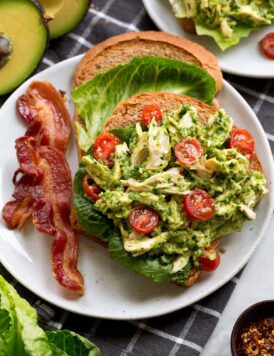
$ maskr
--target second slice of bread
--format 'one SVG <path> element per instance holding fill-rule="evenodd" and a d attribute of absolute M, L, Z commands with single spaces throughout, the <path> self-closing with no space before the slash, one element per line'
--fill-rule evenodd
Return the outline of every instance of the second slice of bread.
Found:
<path fill-rule="evenodd" d="M 217 91 L 221 90 L 223 81 L 222 74 L 218 65 L 216 57 L 201 46 L 184 38 L 163 32 L 146 31 L 140 32 L 126 33 L 112 37 L 95 46 L 86 53 L 76 68 L 73 77 L 73 84 L 76 88 L 100 73 L 108 70 L 120 64 L 125 64 L 135 57 L 156 56 L 168 58 L 192 63 L 205 69 L 216 81 Z"/>

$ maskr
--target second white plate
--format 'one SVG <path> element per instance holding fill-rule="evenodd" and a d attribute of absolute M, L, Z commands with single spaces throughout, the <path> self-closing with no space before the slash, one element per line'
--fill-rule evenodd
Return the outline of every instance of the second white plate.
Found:
<path fill-rule="evenodd" d="M 149 15 L 158 28 L 163 31 L 173 33 L 182 36 L 200 44 L 217 56 L 221 70 L 225 72 L 242 76 L 261 78 L 274 78 L 274 61 L 264 56 L 261 52 L 258 45 L 259 41 L 269 32 L 274 32 L 274 25 L 257 30 L 251 33 L 249 37 L 241 40 L 238 45 L 232 47 L 223 52 L 218 47 L 215 43 L 214 40 L 206 36 L 199 36 L 191 35 L 184 31 L 179 22 L 176 18 L 172 11 L 168 0 L 143 0 L 144 5 Z"/>

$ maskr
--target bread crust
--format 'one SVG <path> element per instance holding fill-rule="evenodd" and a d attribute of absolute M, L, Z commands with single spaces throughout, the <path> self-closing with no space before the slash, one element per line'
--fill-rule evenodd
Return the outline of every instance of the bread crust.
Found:
<path fill-rule="evenodd" d="M 173 35 L 165 32 L 149 31 L 145 31 L 143 32 L 133 32 L 125 33 L 110 38 L 98 44 L 88 51 L 86 53 L 76 68 L 73 77 L 73 85 L 76 87 L 82 84 L 97 74 L 106 69 L 109 53 L 120 45 L 125 44 L 127 48 L 133 45 L 134 42 L 138 42 L 137 48 L 141 50 L 143 45 L 147 42 L 149 42 L 150 46 L 157 44 L 164 46 L 171 46 L 180 51 L 184 51 L 186 58 L 186 60 L 198 65 L 208 71 L 208 73 L 214 77 L 216 81 L 217 90 L 220 91 L 223 85 L 223 77 L 216 58 L 212 53 L 208 52 L 205 48 L 198 44 L 188 40 L 180 36 Z M 139 55 L 134 51 L 131 58 L 126 57 L 124 61 L 122 60 L 123 52 L 118 56 L 116 65 L 127 62 L 134 57 Z M 97 61 L 99 57 L 106 62 L 104 64 L 104 69 L 100 71 L 99 65 Z M 114 65 L 110 64 L 109 69 Z M 147 55 L 152 55 L 148 53 Z"/>
<path fill-rule="evenodd" d="M 164 112 L 165 112 L 177 109 L 180 105 L 187 104 L 194 105 L 198 110 L 199 115 L 204 124 L 206 123 L 208 115 L 213 115 L 217 112 L 217 108 L 215 106 L 211 106 L 191 97 L 180 94 L 170 93 L 164 93 L 161 92 L 157 93 L 143 93 L 135 95 L 129 98 L 123 102 L 118 105 L 113 112 L 112 116 L 106 121 L 103 128 L 103 132 L 106 132 L 116 128 L 120 128 L 130 126 L 137 122 L 141 122 L 141 114 L 144 107 L 150 104 L 156 104 L 160 106 Z"/>

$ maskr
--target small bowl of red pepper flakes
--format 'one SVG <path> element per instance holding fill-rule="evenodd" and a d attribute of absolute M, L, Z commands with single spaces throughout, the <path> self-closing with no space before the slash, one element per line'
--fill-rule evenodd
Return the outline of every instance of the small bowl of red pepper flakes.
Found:
<path fill-rule="evenodd" d="M 237 320 L 233 328 L 231 336 L 231 350 L 233 356 L 274 356 L 274 300 L 268 300 L 266 301 L 259 302 L 251 306 L 242 313 Z"/>

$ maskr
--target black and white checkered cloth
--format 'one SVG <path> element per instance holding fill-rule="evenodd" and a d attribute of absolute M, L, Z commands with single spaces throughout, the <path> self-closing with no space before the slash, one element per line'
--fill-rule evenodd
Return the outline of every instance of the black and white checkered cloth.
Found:
<path fill-rule="evenodd" d="M 0 264 L 0 273 L 15 287 L 22 297 L 26 298 L 38 311 L 40 324 L 44 329 L 60 329 L 64 328 L 76 331 L 97 344 L 104 356 L 127 356 L 131 355 L 142 356 L 185 355 L 189 356 L 199 355 L 214 329 L 229 298 L 235 287 L 240 276 L 235 277 L 223 287 L 211 295 L 192 306 L 164 316 L 145 320 L 133 321 L 113 321 L 81 316 L 63 310 L 43 301 L 20 285 Z M 84 52 L 94 45 L 109 37 L 123 32 L 145 30 L 157 30 L 145 11 L 141 0 L 94 0 L 85 18 L 77 29 L 62 38 L 52 41 L 42 62 L 37 71 L 42 70 L 62 60 Z M 274 148 L 274 81 L 245 78 L 229 75 L 225 75 L 226 79 L 242 94 L 257 115 L 265 130 L 273 152 Z M 0 104 L 4 102 L 6 98 L 1 97 Z"/>

